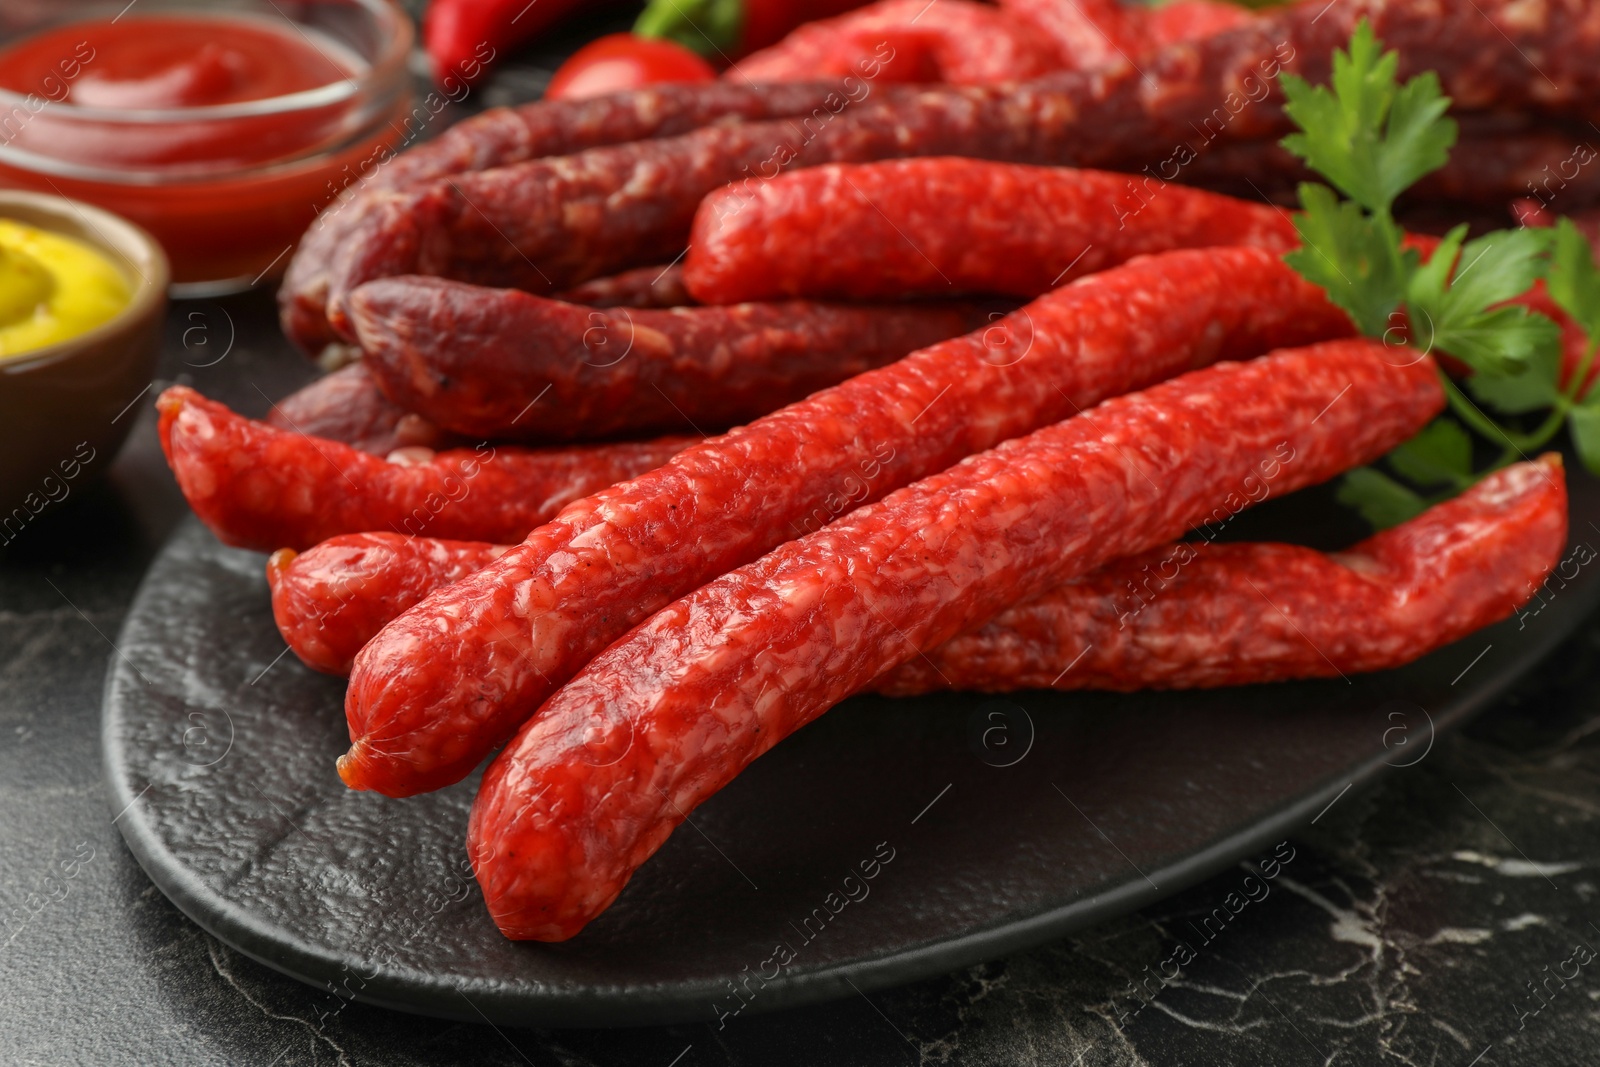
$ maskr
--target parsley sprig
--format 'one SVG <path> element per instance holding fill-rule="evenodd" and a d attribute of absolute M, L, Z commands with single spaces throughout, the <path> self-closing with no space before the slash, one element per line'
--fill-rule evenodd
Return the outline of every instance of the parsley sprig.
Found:
<path fill-rule="evenodd" d="M 1303 244 L 1284 258 L 1299 274 L 1323 288 L 1364 335 L 1448 356 L 1468 372 L 1461 385 L 1443 376 L 1451 411 L 1383 458 L 1387 471 L 1371 466 L 1347 474 L 1338 496 L 1378 527 L 1392 526 L 1469 487 L 1488 473 L 1543 449 L 1567 426 L 1579 457 L 1590 470 L 1600 474 L 1600 387 L 1579 395 L 1600 341 L 1600 277 L 1590 244 L 1568 219 L 1551 229 L 1504 230 L 1468 240 L 1466 225 L 1451 230 L 1426 260 L 1408 241 L 1391 213 L 1397 197 L 1423 176 L 1445 165 L 1458 133 L 1436 75 L 1429 71 L 1398 84 L 1398 55 L 1384 49 L 1364 19 L 1344 51 L 1335 52 L 1330 86 L 1313 86 L 1290 73 L 1283 76 L 1287 113 L 1300 129 L 1282 143 L 1332 186 L 1304 182 L 1299 188 L 1302 210 L 1294 222 Z M 1586 354 L 1562 387 L 1562 328 L 1549 317 L 1513 301 L 1542 278 L 1553 301 L 1587 333 Z M 1473 457 L 1499 450 L 1487 467 L 1475 468 Z"/>

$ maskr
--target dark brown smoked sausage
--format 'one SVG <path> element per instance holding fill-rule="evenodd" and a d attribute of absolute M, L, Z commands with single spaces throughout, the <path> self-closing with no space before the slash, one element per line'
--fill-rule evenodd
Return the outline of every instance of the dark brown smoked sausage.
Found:
<path fill-rule="evenodd" d="M 1403 74 L 1433 68 L 1459 109 L 1500 108 L 1577 116 L 1600 100 L 1600 69 L 1589 60 L 1600 48 L 1600 10 L 1579 0 L 1556 0 L 1533 9 L 1518 0 L 1346 0 L 1340 4 L 1303 3 L 1214 36 L 1161 49 L 1143 67 L 1057 73 L 1017 87 L 936 87 L 898 94 L 888 85 L 806 122 L 778 121 L 711 127 L 678 137 L 593 149 L 574 155 L 447 177 L 410 188 L 379 206 L 328 269 L 327 313 L 332 328 L 348 338 L 345 301 L 356 285 L 395 274 L 428 274 L 546 293 L 628 267 L 671 259 L 681 251 L 700 198 L 725 183 L 764 181 L 785 170 L 819 165 L 932 155 L 1154 171 L 1155 178 L 1175 180 L 1212 141 L 1259 140 L 1286 132 L 1276 95 L 1280 72 L 1291 68 L 1317 82 L 1326 79 L 1329 58 L 1364 16 L 1402 60 Z"/>
<path fill-rule="evenodd" d="M 607 277 L 594 279 L 557 294 L 556 298 L 571 303 L 600 307 L 665 308 L 697 304 L 684 286 L 682 264 L 637 268 Z"/>
<path fill-rule="evenodd" d="M 342 443 L 377 456 L 386 456 L 397 448 L 429 448 L 437 450 L 461 446 L 468 443 L 387 399 L 365 365 L 360 361 L 325 375 L 273 404 L 265 419 L 268 426 Z"/>
<path fill-rule="evenodd" d="M 985 311 L 970 305 L 861 305 L 792 301 L 665 309 L 597 309 L 504 289 L 492 289 L 434 278 L 406 276 L 379 280 L 359 288 L 350 299 L 351 320 L 370 372 L 391 400 L 446 429 L 477 438 L 546 442 L 605 439 L 654 433 L 716 432 L 771 412 L 818 390 L 988 322 Z"/>
<path fill-rule="evenodd" d="M 309 229 L 292 259 L 279 294 L 280 316 L 285 333 L 303 348 L 313 353 L 335 339 L 326 322 L 328 273 L 342 246 L 359 237 L 371 212 L 397 191 L 454 174 L 497 167 L 549 156 L 563 156 L 594 147 L 683 134 L 711 123 L 813 114 L 847 86 L 839 82 L 771 85 L 719 82 L 706 85 L 666 85 L 590 99 L 535 102 L 513 108 L 495 108 L 458 123 L 434 139 L 383 160 L 356 179 Z"/>

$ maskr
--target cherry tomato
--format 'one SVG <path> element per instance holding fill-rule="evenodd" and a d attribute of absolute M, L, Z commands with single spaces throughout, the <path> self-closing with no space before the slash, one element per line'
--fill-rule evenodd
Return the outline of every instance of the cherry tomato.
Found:
<path fill-rule="evenodd" d="M 546 99 L 570 99 L 590 97 L 665 83 L 707 82 L 715 80 L 716 73 L 706 60 L 683 46 L 667 40 L 639 37 L 629 33 L 618 33 L 599 38 L 577 51 L 556 71 L 545 93 Z"/>

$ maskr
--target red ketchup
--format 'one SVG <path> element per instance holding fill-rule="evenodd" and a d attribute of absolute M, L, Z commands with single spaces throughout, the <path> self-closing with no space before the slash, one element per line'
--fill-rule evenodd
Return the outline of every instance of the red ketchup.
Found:
<path fill-rule="evenodd" d="M 395 77 L 374 79 L 371 63 L 327 34 L 277 18 L 242 15 L 130 15 L 124 18 L 73 23 L 27 37 L 0 52 L 0 137 L 0 183 L 91 201 L 139 223 L 163 241 L 177 283 L 249 283 L 282 268 L 292 244 L 343 185 L 385 161 L 404 132 L 399 118 L 409 102 L 403 61 Z"/>

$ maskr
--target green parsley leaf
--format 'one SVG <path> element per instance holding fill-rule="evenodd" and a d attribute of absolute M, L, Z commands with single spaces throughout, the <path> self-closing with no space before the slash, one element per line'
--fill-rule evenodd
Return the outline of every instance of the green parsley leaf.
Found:
<path fill-rule="evenodd" d="M 1521 306 L 1496 306 L 1526 291 L 1544 272 L 1549 233 L 1537 229 L 1501 230 L 1462 244 L 1465 226 L 1451 230 L 1428 263 L 1414 273 L 1405 292 L 1408 312 L 1418 346 L 1447 353 L 1465 362 L 1476 372 L 1513 376 L 1537 356 L 1559 349 L 1560 331 L 1554 322 Z"/>
<path fill-rule="evenodd" d="M 1561 218 L 1555 227 L 1551 260 L 1547 276 L 1547 285 L 1552 298 L 1593 338 L 1600 337 L 1600 274 L 1595 265 L 1591 244 L 1570 219 Z"/>
<path fill-rule="evenodd" d="M 1470 374 L 1461 386 L 1446 375 L 1442 381 L 1454 419 L 1438 420 L 1385 457 L 1391 474 L 1369 466 L 1347 474 L 1337 494 L 1380 529 L 1412 518 L 1438 499 L 1476 483 L 1471 432 L 1481 435 L 1500 451 L 1491 471 L 1544 448 L 1570 419 L 1574 445 L 1586 466 L 1600 474 L 1600 387 L 1575 402 L 1576 384 L 1563 391 L 1562 328 L 1518 299 L 1546 275 L 1552 297 L 1591 337 L 1584 367 L 1595 361 L 1600 338 L 1600 276 L 1590 244 L 1569 220 L 1552 230 L 1524 229 L 1492 233 L 1469 241 L 1465 225 L 1450 231 L 1427 262 L 1404 246 L 1404 235 L 1391 216 L 1393 201 L 1416 179 L 1444 164 L 1458 134 L 1436 76 L 1426 73 L 1397 86 L 1398 56 L 1384 51 L 1367 21 L 1361 21 L 1345 51 L 1334 53 L 1331 85 L 1314 87 L 1285 75 L 1286 112 L 1301 129 L 1282 143 L 1348 198 L 1342 201 L 1326 186 L 1308 183 L 1299 187 L 1303 211 L 1295 223 L 1303 246 L 1285 256 L 1286 262 L 1349 314 L 1363 335 L 1449 357 L 1452 374 L 1464 363 Z M 1504 426 L 1484 410 L 1520 418 Z M 1545 409 L 1543 416 L 1531 427 L 1520 417 Z M 1422 488 L 1443 487 L 1430 498 L 1400 479 Z"/>
<path fill-rule="evenodd" d="M 1415 305 L 1409 311 L 1420 320 L 1414 324 L 1417 336 L 1414 340 L 1418 347 L 1431 352 L 1435 346 L 1436 327 L 1427 308 L 1429 302 L 1439 299 L 1448 286 L 1468 231 L 1468 226 L 1462 224 L 1453 228 L 1442 238 L 1429 259 L 1413 272 L 1405 287 L 1408 300 L 1423 309 L 1419 316 Z"/>
<path fill-rule="evenodd" d="M 1504 414 L 1516 415 L 1549 408 L 1565 402 L 1558 385 L 1560 374 L 1560 352 L 1553 346 L 1541 350 L 1511 368 L 1509 373 L 1481 371 L 1466 379 L 1464 385 L 1480 402 Z"/>
<path fill-rule="evenodd" d="M 1353 507 L 1376 529 L 1385 529 L 1414 518 L 1426 509 L 1427 503 L 1420 495 L 1372 467 L 1362 467 L 1349 472 L 1344 478 L 1335 496 L 1340 503 Z"/>
<path fill-rule="evenodd" d="M 1281 78 L 1287 102 L 1284 109 L 1302 130 L 1282 140 L 1283 146 L 1329 180 L 1340 191 L 1372 213 L 1387 215 L 1396 197 L 1420 177 L 1443 166 L 1459 132 L 1454 121 L 1444 117 L 1451 101 L 1443 95 L 1437 76 L 1430 71 L 1413 78 L 1402 87 L 1396 87 L 1397 53 L 1383 53 L 1369 21 L 1363 19 L 1353 34 L 1348 51 L 1334 52 L 1332 87 L 1312 87 L 1297 76 L 1286 74 Z"/>
<path fill-rule="evenodd" d="M 1472 447 L 1470 437 L 1458 423 L 1442 417 L 1430 424 L 1409 441 L 1393 449 L 1386 458 L 1395 471 L 1420 486 L 1426 487 L 1447 484 L 1455 488 L 1462 488 L 1472 483 Z"/>
<path fill-rule="evenodd" d="M 1283 256 L 1291 268 L 1326 291 L 1331 302 L 1348 313 L 1362 335 L 1383 336 L 1395 323 L 1394 314 L 1400 307 L 1406 281 L 1416 270 L 1420 258 L 1415 251 L 1401 249 L 1400 233 L 1391 220 L 1365 215 L 1356 203 L 1337 200 L 1328 187 L 1307 183 L 1299 187 L 1303 211 L 1293 220 L 1303 246 Z"/>
<path fill-rule="evenodd" d="M 1475 307 L 1486 307 L 1518 296 L 1527 290 L 1544 272 L 1543 256 L 1550 244 L 1550 230 L 1523 228 L 1494 232 L 1460 246 L 1460 260 L 1451 278 L 1448 294 L 1451 300 Z M 1452 235 L 1465 231 L 1464 226 L 1452 231 Z"/>
<path fill-rule="evenodd" d="M 1520 306 L 1508 306 L 1466 316 L 1455 322 L 1437 327 L 1435 342 L 1438 349 L 1455 356 L 1484 373 L 1518 374 L 1525 365 L 1555 366 L 1559 362 L 1560 329 L 1554 322 L 1542 315 Z M 1555 362 L 1543 357 L 1557 355 Z M 1552 370 L 1551 385 L 1555 382 Z"/>

